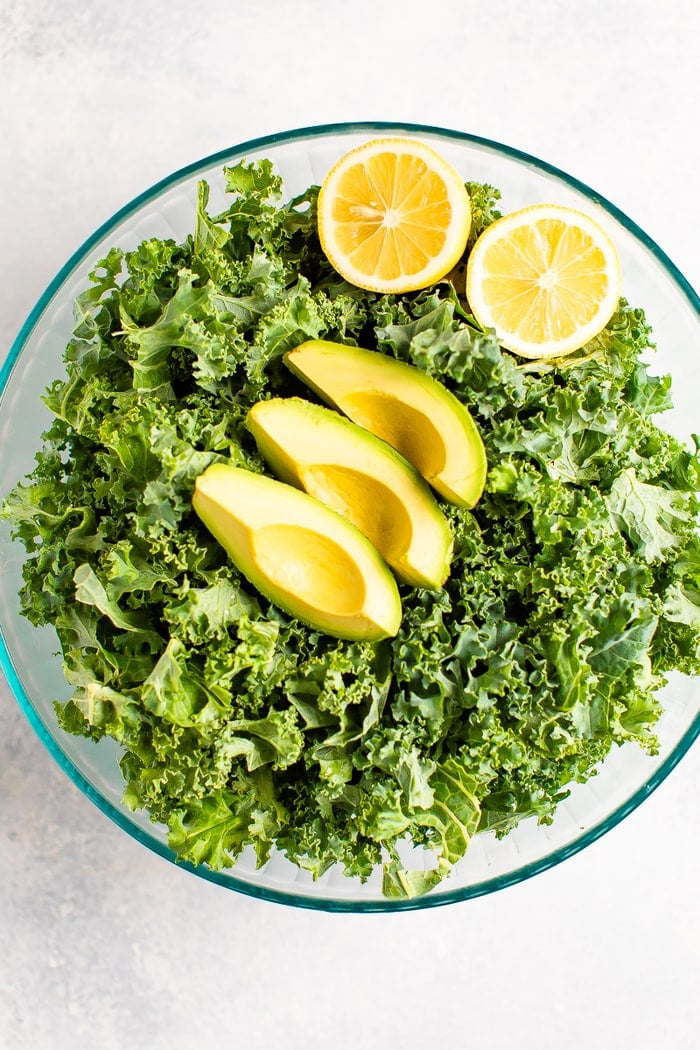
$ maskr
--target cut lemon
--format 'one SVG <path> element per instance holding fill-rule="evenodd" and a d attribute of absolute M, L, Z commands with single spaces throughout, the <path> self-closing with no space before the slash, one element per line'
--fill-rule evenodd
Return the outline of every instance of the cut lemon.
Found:
<path fill-rule="evenodd" d="M 617 307 L 621 288 L 620 264 L 615 247 L 607 233 L 589 216 L 564 206 L 544 204 L 526 208 L 500 218 L 486 228 L 475 243 L 467 262 L 466 293 L 471 311 L 482 328 L 494 328 L 501 345 L 526 358 L 550 358 L 566 355 L 582 347 L 602 331 Z"/>
<path fill-rule="evenodd" d="M 471 224 L 470 200 L 463 180 L 454 168 L 431 148 L 418 141 L 401 138 L 383 138 L 367 142 L 345 154 L 334 166 L 323 181 L 318 198 L 318 230 L 322 247 L 332 266 L 349 282 L 364 289 L 386 293 L 401 293 L 426 287 L 442 278 L 454 267 L 464 252 Z"/>

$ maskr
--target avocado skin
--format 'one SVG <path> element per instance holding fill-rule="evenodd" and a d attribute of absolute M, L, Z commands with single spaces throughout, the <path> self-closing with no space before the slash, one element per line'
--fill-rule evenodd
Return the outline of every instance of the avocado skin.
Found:
<path fill-rule="evenodd" d="M 366 538 L 347 520 L 307 494 L 267 476 L 225 463 L 214 463 L 196 479 L 192 505 L 198 517 L 224 549 L 243 576 L 269 601 L 314 629 L 343 639 L 377 641 L 398 633 L 402 612 L 398 589 L 392 573 Z M 314 602 L 307 580 L 321 579 L 324 600 Z M 279 579 L 286 574 L 292 584 L 300 580 L 303 586 L 280 586 Z M 360 596 L 354 603 L 351 588 L 355 587 Z M 287 552 L 287 540 L 292 540 L 293 554 Z"/>
<path fill-rule="evenodd" d="M 283 480 L 303 489 L 345 516 L 368 537 L 402 582 L 415 586 L 439 590 L 449 574 L 453 545 L 450 527 L 426 483 L 411 464 L 390 445 L 332 410 L 300 398 L 270 398 L 251 407 L 246 421 L 261 454 L 275 474 Z"/>
<path fill-rule="evenodd" d="M 284 362 L 291 372 L 328 404 L 390 444 L 409 460 L 443 499 L 468 510 L 477 503 L 483 492 L 487 471 L 486 452 L 478 429 L 467 407 L 440 382 L 417 367 L 379 352 L 324 340 L 309 340 L 284 355 Z"/>

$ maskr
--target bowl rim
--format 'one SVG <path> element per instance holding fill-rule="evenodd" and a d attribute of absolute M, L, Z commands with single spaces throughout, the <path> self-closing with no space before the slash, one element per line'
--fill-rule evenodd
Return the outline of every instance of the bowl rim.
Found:
<path fill-rule="evenodd" d="M 699 712 L 669 754 L 643 784 L 608 815 L 576 839 L 511 872 L 464 887 L 447 888 L 411 900 L 330 898 L 302 895 L 252 883 L 229 874 L 179 860 L 173 850 L 128 819 L 125 812 L 104 798 L 77 768 L 41 720 L 23 686 L 12 659 L 0 621 L 0 667 L 19 706 L 50 754 L 72 781 L 108 818 L 146 847 L 187 872 L 245 895 L 286 905 L 329 912 L 388 912 L 424 909 L 472 899 L 520 883 L 580 852 L 620 823 L 664 781 L 700 735 Z M 268 147 L 308 139 L 314 140 L 334 135 L 367 134 L 423 135 L 469 144 L 525 164 L 551 176 L 585 196 L 592 203 L 603 208 L 656 258 L 700 320 L 700 296 L 660 246 L 618 207 L 583 182 L 546 161 L 498 141 L 461 131 L 419 123 L 381 120 L 328 123 L 301 127 L 249 139 L 201 158 L 173 171 L 124 204 L 83 241 L 54 276 L 27 316 L 0 367 L 0 402 L 12 372 L 25 346 L 55 294 L 89 254 L 117 225 L 162 193 L 195 174 Z"/>

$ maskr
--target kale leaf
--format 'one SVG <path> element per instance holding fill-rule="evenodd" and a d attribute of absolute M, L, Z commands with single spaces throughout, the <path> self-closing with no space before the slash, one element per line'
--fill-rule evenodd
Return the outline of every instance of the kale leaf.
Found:
<path fill-rule="evenodd" d="M 21 608 L 32 623 L 56 627 L 73 696 L 55 709 L 64 730 L 98 739 L 107 734 L 121 745 L 126 804 L 168 825 L 171 846 L 184 860 L 225 868 L 250 844 L 263 865 L 274 845 L 318 877 L 335 862 L 363 880 L 382 862 L 387 896 L 413 896 L 443 880 L 480 830 L 505 834 L 526 816 L 547 822 L 573 782 L 586 780 L 612 747 L 630 740 L 654 752 L 659 689 L 671 669 L 700 674 L 700 545 L 697 532 L 700 456 L 658 428 L 653 417 L 671 406 L 669 378 L 652 376 L 640 356 L 653 344 L 643 312 L 623 301 L 605 331 L 579 353 L 554 365 L 519 364 L 467 315 L 450 280 L 408 296 L 379 296 L 347 286 L 328 265 L 315 234 L 316 187 L 289 202 L 268 161 L 225 169 L 231 204 L 217 216 L 208 214 L 209 186 L 201 184 L 192 236 L 180 243 L 150 239 L 129 253 L 114 249 L 95 269 L 76 305 L 75 331 L 65 355 L 67 378 L 52 383 L 44 399 L 54 415 L 32 475 L 6 496 L 2 512 L 27 550 Z M 448 507 L 456 555 L 449 582 L 438 592 L 402 587 L 403 621 L 398 637 L 376 644 L 340 641 L 318 634 L 264 601 L 238 573 L 190 510 L 194 478 L 217 459 L 264 469 L 242 421 L 254 400 L 294 386 L 279 358 L 299 341 L 320 337 L 376 348 L 437 376 L 470 408 L 482 432 L 490 464 L 486 494 L 473 512 Z M 470 183 L 475 233 L 497 217 L 497 190 Z M 433 851 L 435 867 L 407 871 L 399 848 L 404 840 Z"/>

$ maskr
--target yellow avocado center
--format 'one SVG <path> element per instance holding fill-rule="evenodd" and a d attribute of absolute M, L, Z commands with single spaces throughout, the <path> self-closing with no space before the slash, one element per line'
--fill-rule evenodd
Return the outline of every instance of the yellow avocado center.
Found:
<path fill-rule="evenodd" d="M 275 586 L 309 607 L 332 615 L 353 616 L 362 612 L 366 596 L 366 589 L 363 577 L 355 562 L 340 545 L 326 536 L 301 526 L 282 524 L 270 524 L 255 530 L 252 540 L 257 564 Z M 314 557 L 309 559 L 309 548 L 313 549 Z"/>
<path fill-rule="evenodd" d="M 349 467 L 322 464 L 309 467 L 304 473 L 305 486 L 318 498 L 349 519 L 389 559 L 400 559 L 408 549 L 411 543 L 413 531 L 411 519 L 406 507 L 388 486 L 375 478 Z"/>
<path fill-rule="evenodd" d="M 439 475 L 446 467 L 446 451 L 444 442 L 439 430 L 423 412 L 389 394 L 375 390 L 346 395 L 342 399 L 341 407 L 360 425 L 370 430 L 400 452 L 425 477 L 429 479 Z"/>

